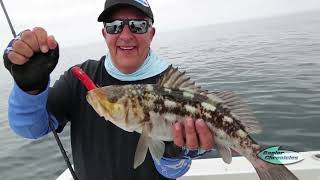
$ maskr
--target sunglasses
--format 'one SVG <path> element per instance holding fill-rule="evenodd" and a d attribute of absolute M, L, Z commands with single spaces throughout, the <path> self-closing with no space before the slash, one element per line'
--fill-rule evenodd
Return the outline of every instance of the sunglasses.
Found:
<path fill-rule="evenodd" d="M 104 27 L 107 33 L 112 34 L 118 34 L 122 32 L 124 28 L 125 25 L 128 25 L 129 28 L 132 33 L 139 34 L 143 34 L 147 32 L 149 27 L 153 24 L 149 21 L 144 19 L 117 19 L 108 22 L 104 22 Z"/>

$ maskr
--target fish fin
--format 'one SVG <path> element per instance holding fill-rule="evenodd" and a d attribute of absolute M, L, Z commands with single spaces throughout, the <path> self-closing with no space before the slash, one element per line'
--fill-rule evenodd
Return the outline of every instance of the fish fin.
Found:
<path fill-rule="evenodd" d="M 223 145 L 217 143 L 216 146 L 217 144 L 217 149 L 220 155 L 225 163 L 230 164 L 232 160 L 232 155 L 231 150 L 230 148 Z"/>
<path fill-rule="evenodd" d="M 283 165 L 280 165 L 268 164 L 267 167 L 255 168 L 257 173 L 261 180 L 298 180 L 298 178 L 290 171 Z"/>
<path fill-rule="evenodd" d="M 200 87 L 195 85 L 195 82 L 190 80 L 190 77 L 185 76 L 185 72 L 181 72 L 177 69 L 179 68 L 173 68 L 171 64 L 168 69 L 166 71 L 161 77 L 158 83 L 159 86 L 167 88 L 174 89 L 191 92 L 196 93 L 201 93 L 202 91 Z"/>
<path fill-rule="evenodd" d="M 136 149 L 134 160 L 134 169 L 135 169 L 143 163 L 147 154 L 148 149 L 148 145 L 151 138 L 149 136 L 150 131 L 149 124 L 150 123 L 145 123 L 145 125 L 143 127 L 142 132 L 139 139 Z"/>
<path fill-rule="evenodd" d="M 163 141 L 156 139 L 151 139 L 149 142 L 149 149 L 152 156 L 155 161 L 159 163 L 165 151 L 165 143 Z"/>
<path fill-rule="evenodd" d="M 223 92 L 212 92 L 211 94 L 215 95 L 214 96 L 210 96 L 211 98 L 215 96 L 218 97 L 215 99 L 220 99 L 222 100 L 224 105 L 230 110 L 233 115 L 235 115 L 236 120 L 240 121 L 240 122 L 244 127 L 247 132 L 251 134 L 257 134 L 261 132 L 262 130 L 252 111 L 250 109 L 248 105 L 242 101 L 240 97 L 235 94 L 236 93 L 225 91 L 221 91 Z"/>
<path fill-rule="evenodd" d="M 149 114 L 150 123 L 152 124 L 152 127 L 156 127 L 157 128 L 152 128 L 150 132 L 150 136 L 151 138 L 160 139 L 164 141 L 172 141 L 172 132 L 171 128 L 168 128 L 172 126 L 175 121 L 176 116 L 174 115 L 171 116 L 175 116 L 170 120 L 174 122 L 170 122 L 169 121 L 167 116 L 169 116 L 171 115 L 166 113 L 162 114 L 153 112 L 155 111 L 150 111 Z"/>
<path fill-rule="evenodd" d="M 201 93 L 201 94 L 208 97 L 209 101 L 215 105 L 221 103 L 223 103 L 223 100 L 222 99 L 218 97 L 216 93 L 219 93 L 217 92 L 205 92 Z"/>

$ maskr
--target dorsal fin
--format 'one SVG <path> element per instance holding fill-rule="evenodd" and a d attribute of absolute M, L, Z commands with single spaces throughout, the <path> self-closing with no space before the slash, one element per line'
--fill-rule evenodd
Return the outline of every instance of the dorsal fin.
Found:
<path fill-rule="evenodd" d="M 171 89 L 173 89 L 206 95 L 211 102 L 215 105 L 221 103 L 229 109 L 232 110 L 231 111 L 245 128 L 248 133 L 260 133 L 261 129 L 253 114 L 245 103 L 243 103 L 239 97 L 233 93 L 224 91 L 222 92 L 214 91 L 216 92 L 211 92 L 203 91 L 200 87 L 196 86 L 194 82 L 190 80 L 190 77 L 186 77 L 185 72 L 180 72 L 177 68 L 173 68 L 171 64 L 169 67 L 161 77 L 158 83 L 159 86 Z"/>
<path fill-rule="evenodd" d="M 235 115 L 236 119 L 240 121 L 240 122 L 245 128 L 245 129 L 248 133 L 255 134 L 259 133 L 262 131 L 258 121 L 256 119 L 253 113 L 250 109 L 247 104 L 242 101 L 241 98 L 234 93 L 225 91 L 219 92 L 215 91 L 217 92 L 210 92 L 207 96 L 211 95 L 210 99 L 216 96 L 217 100 L 221 99 L 224 106 L 230 110 L 233 115 Z"/>
<path fill-rule="evenodd" d="M 161 77 L 158 83 L 161 86 L 167 88 L 179 90 L 192 92 L 195 93 L 200 93 L 202 92 L 200 87 L 195 85 L 195 82 L 191 81 L 190 78 L 185 75 L 185 72 L 181 72 L 177 69 L 179 68 L 173 68 L 171 64 L 168 69 L 166 71 Z"/>

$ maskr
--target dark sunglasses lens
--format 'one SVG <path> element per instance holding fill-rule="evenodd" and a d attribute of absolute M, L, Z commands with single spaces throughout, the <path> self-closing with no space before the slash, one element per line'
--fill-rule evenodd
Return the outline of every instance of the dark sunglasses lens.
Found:
<path fill-rule="evenodd" d="M 128 25 L 130 30 L 132 33 L 141 34 L 146 33 L 148 29 L 149 25 L 148 26 L 148 21 L 144 20 L 115 20 L 111 22 L 107 22 L 105 25 L 105 29 L 107 33 L 112 34 L 116 34 L 121 33 L 124 27 L 124 25 Z"/>
<path fill-rule="evenodd" d="M 106 23 L 105 28 L 106 32 L 110 34 L 117 34 L 122 32 L 124 26 L 123 23 L 124 25 L 123 21 L 119 20 L 117 20 L 110 22 Z"/>
<path fill-rule="evenodd" d="M 134 33 L 141 34 L 146 33 L 148 29 L 148 24 L 146 20 L 130 20 L 129 23 L 129 27 L 130 31 Z"/>

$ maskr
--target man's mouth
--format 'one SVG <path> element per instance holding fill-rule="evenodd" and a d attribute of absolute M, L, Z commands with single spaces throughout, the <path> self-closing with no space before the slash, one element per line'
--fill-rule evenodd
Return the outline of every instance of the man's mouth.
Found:
<path fill-rule="evenodd" d="M 136 47 L 134 46 L 119 46 L 117 47 L 121 50 L 124 50 L 129 51 L 127 50 L 132 50 Z"/>

